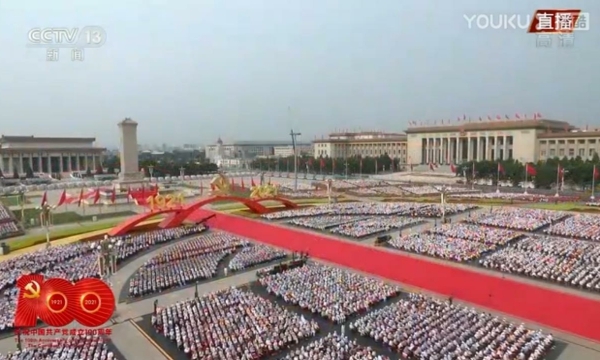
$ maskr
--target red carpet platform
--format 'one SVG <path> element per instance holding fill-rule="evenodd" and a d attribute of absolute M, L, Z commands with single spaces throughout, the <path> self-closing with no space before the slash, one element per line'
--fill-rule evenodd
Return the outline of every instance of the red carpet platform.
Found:
<path fill-rule="evenodd" d="M 497 277 L 485 275 L 477 272 L 439 264 L 361 245 L 337 240 L 282 227 L 219 213 L 216 217 L 209 221 L 209 226 L 297 252 L 307 252 L 313 257 L 376 275 L 416 287 L 469 302 L 568 332 L 600 342 L 600 302 L 567 293 L 547 289 Z M 197 221 L 211 214 L 209 210 L 200 210 L 190 220 Z"/>

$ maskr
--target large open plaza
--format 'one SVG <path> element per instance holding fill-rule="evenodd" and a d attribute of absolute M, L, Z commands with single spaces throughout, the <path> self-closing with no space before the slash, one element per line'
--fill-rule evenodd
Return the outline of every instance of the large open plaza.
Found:
<path fill-rule="evenodd" d="M 597 359 L 600 353 L 600 332 L 577 321 L 581 309 L 566 310 L 562 315 L 527 313 L 542 305 L 520 303 L 518 296 L 532 296 L 535 288 L 588 304 L 600 304 L 599 240 L 600 215 L 530 207 L 542 204 L 560 205 L 551 194 L 488 193 L 462 186 L 444 190 L 448 201 L 440 204 L 440 186 L 377 180 L 335 180 L 324 190 L 317 179 L 300 179 L 268 173 L 231 175 L 234 185 L 245 189 L 256 183 L 278 183 L 281 195 L 297 202 L 298 208 L 274 208 L 266 214 L 253 214 L 241 203 L 209 204 L 189 216 L 190 224 L 163 229 L 148 228 L 109 238 L 118 269 L 107 277 L 101 274 L 96 247 L 87 242 L 76 242 L 12 254 L 0 258 L 2 298 L 0 359 L 25 359 L 43 355 L 68 359 L 139 359 L 350 359 Z M 100 337 L 78 338 L 77 331 L 58 336 L 54 346 L 31 342 L 33 331 L 20 335 L 22 350 L 18 352 L 12 325 L 16 303 L 15 279 L 25 270 L 74 281 L 87 277 L 99 277 L 110 283 L 117 300 L 116 311 Z M 509 281 L 532 289 L 509 298 L 490 289 L 506 306 L 469 301 L 469 289 L 456 278 L 452 293 L 445 293 L 438 282 L 416 284 L 407 273 L 405 282 L 390 273 L 367 270 L 380 255 L 390 256 L 389 267 L 405 266 L 406 259 L 443 267 L 428 275 L 433 279 L 452 269 L 481 275 L 492 281 Z M 190 203 L 221 197 L 207 189 L 185 200 Z M 250 222 L 272 230 L 249 235 L 253 230 L 237 221 Z M 187 185 L 209 188 L 210 180 L 188 179 Z M 341 249 L 349 245 L 364 253 L 359 259 Z M 153 213 L 139 204 L 138 215 L 150 218 Z M 573 324 L 556 319 L 573 311 Z M 333 256 L 326 250 L 336 245 L 344 253 Z M 277 235 L 284 230 L 296 235 Z M 269 208 L 277 204 L 267 200 Z"/>

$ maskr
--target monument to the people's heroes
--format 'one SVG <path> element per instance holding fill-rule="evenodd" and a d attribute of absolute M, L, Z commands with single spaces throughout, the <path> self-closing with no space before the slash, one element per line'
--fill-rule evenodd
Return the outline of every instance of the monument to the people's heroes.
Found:
<path fill-rule="evenodd" d="M 137 127 L 139 124 L 130 118 L 126 118 L 118 124 L 120 131 L 120 171 L 117 185 L 120 189 L 125 188 L 137 188 L 147 184 L 143 174 L 139 169 L 138 156 Z"/>

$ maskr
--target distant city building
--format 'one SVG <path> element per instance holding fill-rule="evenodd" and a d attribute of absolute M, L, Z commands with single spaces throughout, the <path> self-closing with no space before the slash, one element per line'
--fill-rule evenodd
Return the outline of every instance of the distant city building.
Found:
<path fill-rule="evenodd" d="M 103 154 L 106 149 L 95 145 L 96 138 L 47 137 L 23 136 L 2 136 L 0 138 L 0 167 L 5 176 L 16 171 L 20 174 L 25 174 L 30 168 L 33 173 L 66 173 L 74 171 L 85 171 L 89 169 L 93 171 L 102 163 Z"/>
<path fill-rule="evenodd" d="M 273 156 L 278 157 L 286 157 L 293 156 L 294 152 L 292 145 L 286 145 L 284 146 L 277 146 L 273 147 Z M 312 156 L 312 148 L 313 150 L 312 144 L 298 144 L 296 148 L 298 155 L 308 154 Z"/>
<path fill-rule="evenodd" d="M 206 158 L 217 165 L 225 167 L 234 166 L 244 166 L 241 164 L 247 164 L 257 157 L 272 156 L 276 156 L 275 149 L 278 148 L 278 152 L 286 152 L 282 148 L 291 148 L 291 141 L 237 141 L 229 143 L 224 143 L 220 137 L 215 144 L 205 146 Z M 310 148 L 310 144 L 304 143 L 297 144 L 299 150 Z M 232 159 L 240 159 L 235 161 Z M 284 155 L 276 155 L 279 156 L 286 156 Z M 231 165 L 233 164 L 240 164 L 238 165 Z"/>
<path fill-rule="evenodd" d="M 377 157 L 386 154 L 393 159 L 398 159 L 400 163 L 406 163 L 407 147 L 407 135 L 400 133 L 392 133 L 367 131 L 365 132 L 349 132 L 333 133 L 329 134 L 328 138 L 313 141 L 313 149 L 314 157 L 328 157 L 339 158 L 356 156 L 369 157 Z"/>

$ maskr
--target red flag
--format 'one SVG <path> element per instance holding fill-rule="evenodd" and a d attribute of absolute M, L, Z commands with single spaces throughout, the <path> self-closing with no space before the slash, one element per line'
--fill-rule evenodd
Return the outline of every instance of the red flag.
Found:
<path fill-rule="evenodd" d="M 100 190 L 101 189 L 97 188 L 94 194 L 93 204 L 97 204 L 100 199 Z"/>
<path fill-rule="evenodd" d="M 563 176 L 564 174 L 564 167 L 563 169 L 559 163 L 557 167 L 557 172 L 559 176 Z"/>
<path fill-rule="evenodd" d="M 501 116 L 499 115 L 497 115 L 496 118 L 497 120 L 501 120 Z"/>
<path fill-rule="evenodd" d="M 534 113 L 533 118 L 535 120 L 537 120 L 537 114 Z"/>
<path fill-rule="evenodd" d="M 253 178 L 251 178 L 251 187 L 255 187 L 256 186 L 255 182 Z"/>
<path fill-rule="evenodd" d="M 434 164 L 433 163 L 429 163 L 429 167 L 431 171 L 434 171 Z"/>
<path fill-rule="evenodd" d="M 362 156 L 359 160 L 360 173 L 361 172 L 362 174 L 363 162 Z"/>
<path fill-rule="evenodd" d="M 515 115 L 516 120 L 517 119 L 521 119 L 520 115 L 517 113 Z"/>
<path fill-rule="evenodd" d="M 80 207 L 84 198 L 84 192 L 83 187 L 80 192 L 80 194 L 78 200 L 78 206 Z"/>
<path fill-rule="evenodd" d="M 509 120 L 511 118 L 507 115 L 505 115 L 505 118 Z"/>
<path fill-rule="evenodd" d="M 452 164 L 451 163 L 450 168 L 453 173 L 456 173 L 456 169 L 457 170 L 454 164 Z"/>
<path fill-rule="evenodd" d="M 47 200 L 47 192 L 44 192 L 41 202 L 40 208 L 41 207 L 42 207 L 46 205 L 48 201 Z"/>
<path fill-rule="evenodd" d="M 463 116 L 463 121 L 466 121 L 467 119 L 467 117 L 465 113 Z"/>
<path fill-rule="evenodd" d="M 488 115 L 487 117 L 489 121 L 492 121 L 492 117 Z"/>
<path fill-rule="evenodd" d="M 536 176 L 537 172 L 534 166 L 528 163 L 527 163 L 525 167 L 526 173 L 531 176 Z"/>
<path fill-rule="evenodd" d="M 67 190 L 63 190 L 63 191 L 60 197 L 57 205 L 55 206 L 58 207 L 62 205 L 65 204 L 66 200 L 67 200 L 66 191 Z"/>
<path fill-rule="evenodd" d="M 504 169 L 502 164 L 500 163 L 498 163 L 497 168 L 497 170 L 499 174 L 503 174 L 504 176 L 505 172 L 505 169 Z"/>
<path fill-rule="evenodd" d="M 536 116 L 541 119 L 542 118 L 542 114 L 538 112 L 537 111 Z"/>
<path fill-rule="evenodd" d="M 129 203 L 132 196 L 131 189 L 129 186 L 127 189 L 127 203 Z"/>
<path fill-rule="evenodd" d="M 322 170 L 325 166 L 325 162 L 323 158 L 321 158 L 320 161 L 320 167 Z"/>
<path fill-rule="evenodd" d="M 114 204 L 115 204 L 116 200 L 116 189 L 113 185 L 113 187 L 111 195 L 111 203 Z"/>
<path fill-rule="evenodd" d="M 307 162 L 308 165 L 311 169 L 313 166 L 313 159 L 311 158 L 309 158 Z"/>
<path fill-rule="evenodd" d="M 599 178 L 600 178 L 600 172 L 596 166 L 595 164 L 593 167 L 593 177 L 595 180 Z"/>

